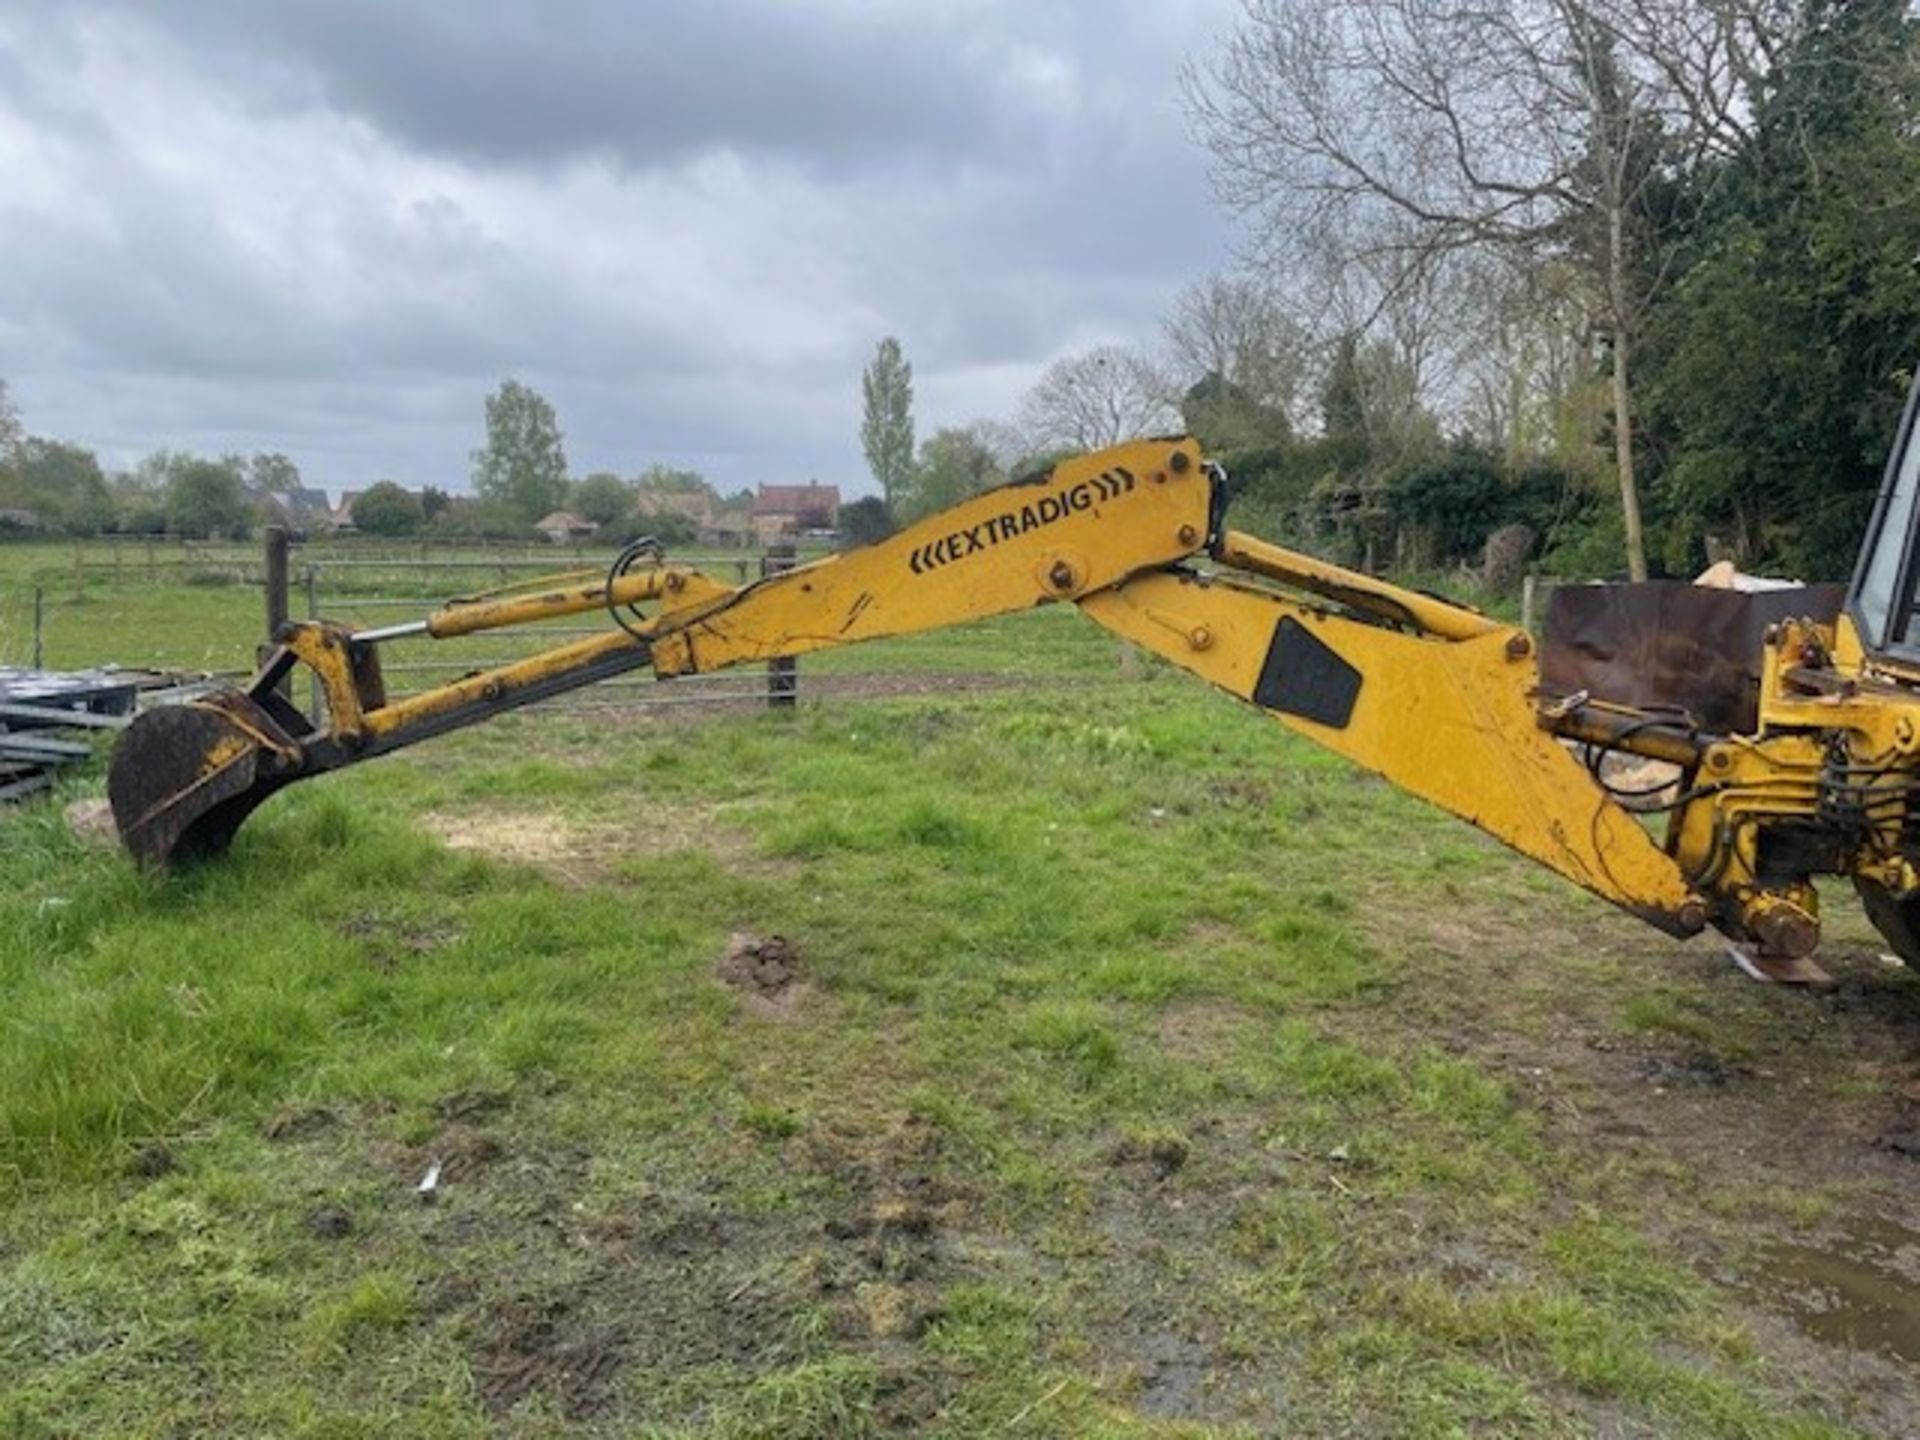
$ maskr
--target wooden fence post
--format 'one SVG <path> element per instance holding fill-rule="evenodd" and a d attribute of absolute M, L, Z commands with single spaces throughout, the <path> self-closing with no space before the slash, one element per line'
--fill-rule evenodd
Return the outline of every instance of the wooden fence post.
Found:
<path fill-rule="evenodd" d="M 768 703 L 770 708 L 781 709 L 794 707 L 797 696 L 797 661 L 791 657 L 772 659 L 768 664 Z M 792 569 L 796 565 L 795 548 L 791 542 L 775 541 L 768 544 L 761 566 L 763 576 L 776 575 Z"/>
<path fill-rule="evenodd" d="M 1520 623 L 1522 629 L 1529 632 L 1533 631 L 1533 622 L 1536 600 L 1536 576 L 1529 571 L 1522 580 Z"/>
<path fill-rule="evenodd" d="M 264 575 L 266 642 L 259 650 L 262 663 L 289 617 L 289 534 L 286 528 L 277 525 L 266 528 Z M 288 688 L 284 679 L 279 689 L 285 694 Z"/>
<path fill-rule="evenodd" d="M 32 654 L 32 669 L 39 670 L 44 668 L 44 588 L 36 584 L 33 591 Z"/>

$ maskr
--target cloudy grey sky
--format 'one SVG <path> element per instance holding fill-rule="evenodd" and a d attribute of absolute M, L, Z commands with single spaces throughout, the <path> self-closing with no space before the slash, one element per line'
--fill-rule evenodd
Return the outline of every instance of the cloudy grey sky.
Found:
<path fill-rule="evenodd" d="M 573 469 L 633 471 L 654 460 L 697 466 L 725 487 L 816 476 L 870 489 L 857 443 L 859 373 L 880 335 L 898 334 L 916 367 L 920 429 L 1007 414 L 1049 359 L 1103 341 L 1149 340 L 1175 291 L 1224 259 L 1230 240 L 1177 104 L 1179 66 L 1210 53 L 1235 16 L 1233 0 L 330 0 L 0 0 L 0 367 L 31 431 L 87 443 L 118 464 L 158 447 L 288 451 L 314 482 L 336 489 L 383 477 L 464 488 L 486 390 L 512 373 L 556 402 Z"/>

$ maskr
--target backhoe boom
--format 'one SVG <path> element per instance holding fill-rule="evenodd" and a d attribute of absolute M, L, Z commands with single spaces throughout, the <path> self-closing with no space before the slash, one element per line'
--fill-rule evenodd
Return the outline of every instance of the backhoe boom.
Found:
<path fill-rule="evenodd" d="M 605 576 L 452 604 L 415 623 L 359 634 L 321 621 L 290 625 L 248 686 L 142 716 L 123 739 L 108 784 L 122 838 L 138 858 L 158 865 L 223 849 L 252 808 L 283 786 L 644 665 L 664 680 L 1063 603 L 1419 797 L 1454 813 L 1604 899 L 1679 937 L 1713 924 L 1776 959 L 1804 957 L 1818 932 L 1810 876 L 1815 868 L 1851 874 L 1914 944 L 1907 908 L 1920 885 L 1901 848 L 1910 778 L 1874 791 L 1837 847 L 1805 843 L 1822 814 L 1823 757 L 1837 746 L 1910 766 L 1917 744 L 1900 687 L 1867 704 L 1856 680 L 1815 674 L 1834 665 L 1835 635 L 1794 631 L 1791 653 L 1771 657 L 1766 700 L 1782 723 L 1755 738 L 1707 735 L 1684 717 L 1641 713 L 1586 696 L 1542 697 L 1534 641 L 1525 631 L 1431 595 L 1404 589 L 1223 527 L 1224 479 L 1187 438 L 1119 445 L 978 495 L 884 540 L 737 587 L 632 551 Z M 388 700 L 379 671 L 380 647 L 604 610 L 608 631 L 419 694 Z M 1602 761 L 1614 750 L 1652 756 L 1678 767 L 1663 840 L 1605 782 Z M 296 665 L 312 671 L 325 698 L 325 721 L 312 723 L 282 698 L 283 681 Z M 1782 865 L 1767 836 L 1797 824 L 1796 865 Z"/>

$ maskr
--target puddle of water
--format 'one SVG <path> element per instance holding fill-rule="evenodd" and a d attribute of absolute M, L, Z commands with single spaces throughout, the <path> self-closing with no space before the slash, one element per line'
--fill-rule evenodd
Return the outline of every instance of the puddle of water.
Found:
<path fill-rule="evenodd" d="M 1832 1243 L 1781 1242 L 1764 1247 L 1737 1287 L 1751 1299 L 1786 1312 L 1803 1331 L 1822 1342 L 1858 1351 L 1875 1352 L 1920 1365 L 1920 1232 L 1882 1220 L 1850 1224 Z"/>

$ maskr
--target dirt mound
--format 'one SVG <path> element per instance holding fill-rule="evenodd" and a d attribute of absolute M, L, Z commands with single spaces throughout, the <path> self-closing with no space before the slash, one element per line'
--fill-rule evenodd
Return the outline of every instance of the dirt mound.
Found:
<path fill-rule="evenodd" d="M 788 939 L 778 935 L 759 937 L 743 931 L 732 934 L 716 969 L 717 977 L 743 993 L 751 1008 L 778 1019 L 790 1016 L 806 992 L 797 951 Z"/>

